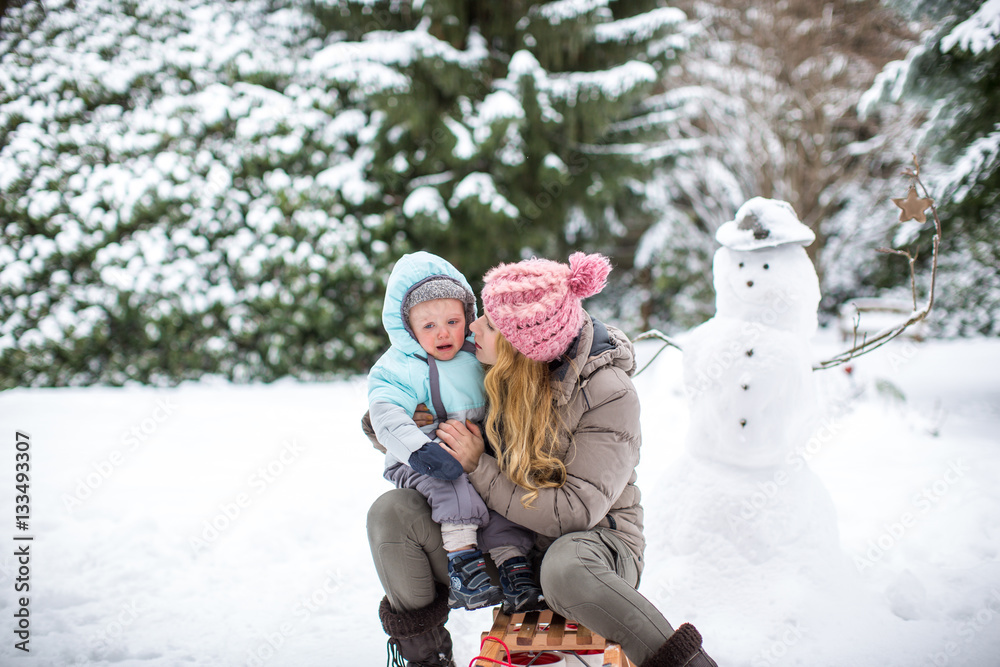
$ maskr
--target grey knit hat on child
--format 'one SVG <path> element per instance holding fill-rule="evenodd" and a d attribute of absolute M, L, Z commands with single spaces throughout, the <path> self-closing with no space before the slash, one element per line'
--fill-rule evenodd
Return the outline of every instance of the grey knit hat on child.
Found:
<path fill-rule="evenodd" d="M 437 275 L 428 277 L 414 285 L 407 293 L 402 302 L 402 317 L 406 330 L 413 334 L 409 321 L 409 312 L 416 304 L 436 299 L 455 299 L 461 301 L 465 305 L 466 327 L 466 336 L 469 336 L 469 326 L 476 317 L 476 300 L 474 295 L 456 280 L 447 276 Z"/>

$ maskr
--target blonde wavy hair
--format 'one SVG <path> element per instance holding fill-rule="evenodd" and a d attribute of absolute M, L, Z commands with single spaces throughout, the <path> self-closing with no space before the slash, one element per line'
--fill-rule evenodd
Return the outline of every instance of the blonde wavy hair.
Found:
<path fill-rule="evenodd" d="M 485 372 L 485 386 L 490 408 L 485 425 L 487 439 L 493 443 L 500 469 L 517 485 L 527 490 L 520 500 L 524 508 L 531 508 L 541 489 L 562 487 L 566 479 L 565 464 L 555 456 L 558 444 L 558 430 L 562 421 L 553 404 L 548 365 L 531 359 L 518 352 L 501 334 L 496 339 L 497 362 Z"/>

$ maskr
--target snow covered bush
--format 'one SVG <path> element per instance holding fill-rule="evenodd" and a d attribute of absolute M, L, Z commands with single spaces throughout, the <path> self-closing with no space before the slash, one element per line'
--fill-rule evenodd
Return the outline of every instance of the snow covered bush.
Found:
<path fill-rule="evenodd" d="M 475 282 L 491 265 L 535 252 L 562 256 L 569 248 L 605 243 L 634 212 L 622 202 L 630 179 L 649 169 L 635 154 L 635 135 L 613 130 L 654 87 L 681 44 L 675 32 L 684 15 L 654 2 L 560 2 L 524 4 L 519 13 L 489 2 L 243 1 L 56 1 L 9 8 L 0 31 L 0 368 L 1 386 L 174 381 L 212 373 L 240 380 L 364 370 L 382 345 L 378 316 L 386 267 L 402 253 L 420 247 L 446 255 Z"/>
<path fill-rule="evenodd" d="M 536 254 L 563 258 L 573 249 L 600 250 L 614 256 L 625 269 L 633 262 L 631 248 L 618 242 L 630 229 L 649 225 L 649 213 L 635 202 L 635 185 L 648 179 L 652 167 L 645 152 L 646 134 L 625 128 L 645 98 L 655 91 L 686 41 L 680 31 L 686 17 L 680 11 L 651 0 L 526 2 L 508 6 L 485 0 L 445 0 L 405 3 L 323 0 L 312 10 L 328 29 L 345 32 L 346 41 L 330 43 L 312 59 L 332 82 L 349 91 L 365 110 L 384 119 L 369 146 L 373 154 L 368 180 L 379 188 L 386 229 L 401 246 L 435 250 L 458 266 L 474 284 L 495 264 Z"/>
<path fill-rule="evenodd" d="M 51 3 L 29 3 L 7 16 L 0 48 L 0 217 L 3 221 L 0 267 L 0 373 L 4 386 L 126 381 L 167 382 L 213 372 L 240 379 L 361 369 L 378 344 L 378 282 L 373 275 L 385 248 L 370 231 L 373 221 L 354 204 L 366 191 L 358 161 L 346 149 L 371 127 L 363 114 L 346 112 L 336 91 L 323 88 L 315 77 L 297 72 L 296 60 L 318 46 L 314 22 L 305 14 L 259 2 Z"/>

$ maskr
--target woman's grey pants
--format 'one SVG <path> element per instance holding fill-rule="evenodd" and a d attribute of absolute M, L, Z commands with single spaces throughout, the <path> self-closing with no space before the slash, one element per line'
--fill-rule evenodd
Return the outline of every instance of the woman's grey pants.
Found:
<path fill-rule="evenodd" d="M 541 557 L 540 583 L 549 607 L 569 619 L 578 621 L 605 637 L 620 643 L 629 659 L 639 666 L 658 649 L 673 632 L 673 628 L 656 608 L 637 591 L 639 571 L 631 550 L 609 529 L 596 528 L 565 535 L 555 541 Z M 367 528 L 375 567 L 390 603 L 395 610 L 415 610 L 428 606 L 435 598 L 435 581 L 448 585 L 447 556 L 442 544 L 440 526 L 431 519 L 430 507 L 424 497 L 414 489 L 393 489 L 379 497 L 369 510 Z"/>

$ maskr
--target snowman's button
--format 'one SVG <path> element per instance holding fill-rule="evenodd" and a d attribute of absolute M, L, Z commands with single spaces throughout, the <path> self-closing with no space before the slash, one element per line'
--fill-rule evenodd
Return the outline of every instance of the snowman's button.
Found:
<path fill-rule="evenodd" d="M 749 386 L 748 384 L 742 384 L 741 386 L 744 391 L 748 390 Z"/>
<path fill-rule="evenodd" d="M 748 287 L 752 287 L 754 283 L 753 283 L 752 279 L 751 281 L 747 281 L 747 285 Z"/>
<path fill-rule="evenodd" d="M 747 422 L 748 421 L 744 418 L 741 418 L 739 424 L 740 422 L 741 427 L 745 427 Z"/>
<path fill-rule="evenodd" d="M 746 351 L 746 356 L 748 357 L 752 357 L 753 355 L 753 349 L 750 349 Z"/>

